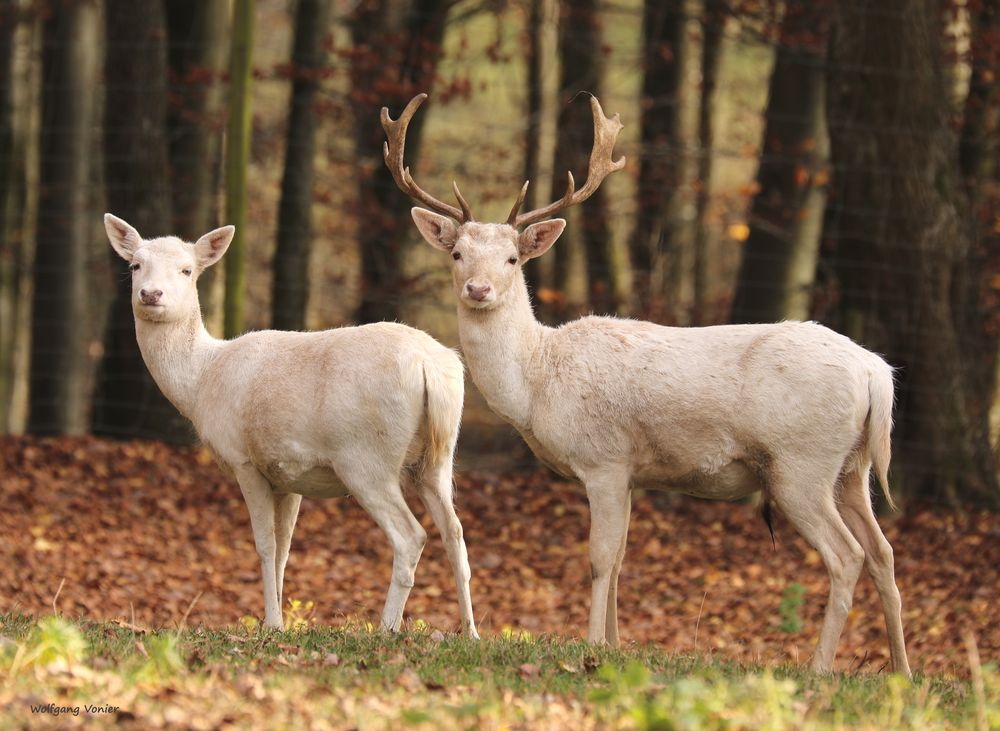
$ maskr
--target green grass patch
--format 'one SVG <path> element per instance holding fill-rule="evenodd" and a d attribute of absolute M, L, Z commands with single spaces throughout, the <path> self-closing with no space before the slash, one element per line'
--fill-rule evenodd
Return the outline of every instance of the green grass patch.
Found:
<path fill-rule="evenodd" d="M 256 728 L 478 728 L 483 727 L 689 729 L 742 728 L 990 728 L 1000 726 L 1000 677 L 991 666 L 983 669 L 981 684 L 939 677 L 917 677 L 913 683 L 901 677 L 868 674 L 817 676 L 799 667 L 746 667 L 703 656 L 669 654 L 654 645 L 599 649 L 579 640 L 507 632 L 478 642 L 439 633 L 418 622 L 396 636 L 383 633 L 364 623 L 329 629 L 310 626 L 287 632 L 264 631 L 249 622 L 237 628 L 150 632 L 124 624 L 0 615 L 0 727 L 90 725 L 213 727 L 229 725 Z"/>

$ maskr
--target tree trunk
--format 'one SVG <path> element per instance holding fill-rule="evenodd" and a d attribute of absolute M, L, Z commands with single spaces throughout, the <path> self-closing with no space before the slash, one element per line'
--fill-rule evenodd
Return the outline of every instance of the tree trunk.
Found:
<path fill-rule="evenodd" d="M 44 28 L 42 114 L 40 154 L 40 197 L 38 213 L 32 325 L 29 431 L 40 434 L 81 433 L 85 427 L 83 331 L 80 320 L 85 309 L 84 280 L 87 248 L 91 231 L 88 197 L 92 159 L 91 131 L 96 119 L 93 89 L 98 81 L 98 8 L 90 2 L 73 2 L 46 18 Z"/>
<path fill-rule="evenodd" d="M 708 316 L 708 296 L 709 246 L 710 238 L 707 218 L 711 193 L 714 144 L 715 93 L 722 54 L 724 36 L 728 15 L 724 0 L 705 0 L 703 10 L 702 56 L 702 79 L 698 121 L 698 142 L 699 152 L 697 184 L 693 285 L 693 302 L 692 321 L 696 326 L 711 323 L 716 318 Z"/>
<path fill-rule="evenodd" d="M 323 42 L 329 33 L 330 0 L 299 0 L 295 24 L 295 37 L 292 58 L 293 88 L 291 98 L 274 267 L 272 307 L 272 328 L 287 330 L 305 330 L 309 288 L 308 269 L 312 235 L 313 166 L 316 119 L 313 103 L 325 58 Z"/>
<path fill-rule="evenodd" d="M 652 318 L 683 322 L 687 317 L 690 260 L 693 248 L 692 227 L 688 224 L 686 210 L 689 204 L 684 107 L 688 103 L 685 85 L 686 67 L 690 57 L 685 0 L 645 0 L 643 14 L 643 79 L 641 95 L 640 140 L 642 153 L 639 171 L 637 221 L 631 244 L 631 253 L 638 309 Z"/>
<path fill-rule="evenodd" d="M 1000 132 L 1000 81 L 997 77 L 998 47 L 1000 43 L 1000 0 L 981 0 L 971 18 L 971 74 L 959 147 L 960 169 L 969 199 L 974 240 L 977 244 L 970 252 L 970 270 L 978 285 L 965 289 L 966 305 L 973 312 L 980 308 L 984 292 L 996 291 L 995 281 L 1000 274 L 1000 228 L 995 224 L 1000 218 L 1000 172 L 997 137 Z M 990 394 L 984 405 L 989 404 L 990 442 L 996 446 L 1000 435 L 1000 402 L 997 398 L 997 390 L 1000 384 L 1000 355 L 994 347 L 991 356 L 976 364 L 975 377 L 984 393 Z"/>
<path fill-rule="evenodd" d="M 981 0 L 978 11 L 971 19 L 971 74 L 968 94 L 965 102 L 964 117 L 959 146 L 959 159 L 962 176 L 974 201 L 981 198 L 983 185 L 992 180 L 996 173 L 996 140 L 1000 110 L 1000 85 L 997 78 L 996 60 L 998 56 L 997 46 L 1000 42 L 1000 0 Z"/>
<path fill-rule="evenodd" d="M 780 43 L 770 81 L 765 129 L 756 181 L 757 191 L 750 210 L 750 234 L 745 246 L 734 299 L 732 321 L 736 323 L 766 322 L 807 318 L 824 208 L 825 151 L 824 128 L 825 66 L 832 8 L 827 1 L 791 0 L 786 5 L 780 32 Z"/>
<path fill-rule="evenodd" d="M 560 84 L 559 98 L 564 103 L 559 116 L 554 175 L 550 201 L 564 195 L 566 183 L 565 171 L 570 170 L 580 186 L 585 181 L 593 134 L 593 121 L 587 99 L 577 100 L 577 95 L 593 94 L 600 97 L 603 60 L 601 29 L 602 21 L 596 0 L 562 1 L 559 26 Z M 578 225 L 564 236 L 555 252 L 559 289 L 571 300 L 562 316 L 574 316 L 587 309 L 599 314 L 613 313 L 617 310 L 612 278 L 613 254 L 605 190 L 600 187 L 589 200 L 573 213 Z M 569 279 L 577 269 L 573 264 L 574 252 L 578 257 L 581 244 L 586 270 L 586 302 L 575 302 L 573 284 Z"/>
<path fill-rule="evenodd" d="M 529 209 L 541 208 L 548 203 L 553 181 L 553 166 L 558 134 L 557 130 L 559 89 L 558 48 L 558 0 L 529 0 L 530 10 L 527 31 L 528 41 L 527 126 L 524 178 L 531 183 L 525 207 Z M 535 294 L 536 315 L 543 321 L 553 321 L 552 305 L 555 295 L 555 256 L 550 255 L 527 261 L 524 270 L 529 286 Z"/>
<path fill-rule="evenodd" d="M 989 395 L 967 366 L 995 354 L 996 340 L 984 335 L 983 309 L 971 309 L 963 293 L 977 287 L 969 266 L 971 246 L 959 178 L 955 136 L 950 129 L 951 111 L 943 74 L 941 14 L 936 0 L 886 0 L 876 5 L 865 0 L 842 0 L 832 46 L 828 110 L 834 175 L 826 239 L 830 240 L 829 263 L 838 280 L 840 300 L 830 315 L 831 322 L 882 354 L 898 369 L 894 472 L 909 496 L 932 499 L 965 497 L 997 502 L 998 485 L 984 411 Z"/>
<path fill-rule="evenodd" d="M 0 0 L 0 432 L 5 429 L 13 389 L 14 369 L 14 346 L 17 321 L 16 310 L 20 299 L 18 263 L 20 250 L 23 245 L 20 234 L 11 223 L 11 219 L 16 213 L 15 202 L 22 181 L 18 180 L 15 149 L 14 68 L 15 35 L 20 19 L 18 0 Z"/>
<path fill-rule="evenodd" d="M 223 77 L 226 67 L 230 5 L 228 0 L 172 0 L 164 3 L 167 12 L 171 102 L 168 111 L 169 150 L 173 200 L 173 232 L 187 241 L 193 241 L 218 225 L 218 189 L 220 174 L 222 132 L 225 118 Z M 203 317 L 210 330 L 221 334 L 221 267 L 211 267 L 199 277 L 198 288 Z"/>
<path fill-rule="evenodd" d="M 560 198 L 566 191 L 566 171 L 570 169 L 579 186 L 586 178 L 594 126 L 588 104 L 576 103 L 578 96 L 601 95 L 601 72 L 603 61 L 601 38 L 601 19 L 596 0 L 564 1 L 560 3 L 559 30 L 559 111 L 554 170 L 548 201 Z M 585 204 L 566 214 L 572 225 L 549 256 L 556 270 L 556 285 L 560 298 L 556 305 L 557 319 L 573 317 L 589 310 L 599 314 L 613 313 L 617 308 L 614 300 L 612 247 L 605 190 L 600 188 Z M 573 280 L 583 273 L 583 287 Z"/>
<path fill-rule="evenodd" d="M 358 165 L 358 236 L 362 265 L 362 294 L 357 320 L 367 322 L 398 319 L 406 285 L 403 278 L 405 245 L 412 227 L 409 211 L 412 203 L 397 187 L 382 158 L 384 134 L 379 122 L 380 107 L 387 106 L 395 117 L 413 96 L 432 87 L 440 54 L 446 16 L 452 4 L 451 0 L 361 0 L 350 19 L 354 47 L 351 60 L 352 104 Z M 425 115 L 417 114 L 409 126 L 407 137 L 407 163 L 414 168 L 418 159 Z"/>
<path fill-rule="evenodd" d="M 249 164 L 251 125 L 251 84 L 255 18 L 255 0 L 235 0 L 232 27 L 232 43 L 230 57 L 228 116 L 225 159 L 226 221 L 237 229 L 225 259 L 224 334 L 226 338 L 235 338 L 243 333 L 243 307 L 246 282 L 246 234 L 247 172 Z"/>
<path fill-rule="evenodd" d="M 40 191 L 40 136 L 37 132 L 41 125 L 43 23 L 38 15 L 28 15 L 20 38 L 15 32 L 15 58 L 12 70 L 14 88 L 21 88 L 20 103 L 14 108 L 12 161 L 14 180 L 6 191 L 6 233 L 2 234 L 13 252 L 11 277 L 13 299 L 9 308 L 9 319 L 0 325 L 7 330 L 5 342 L 10 346 L 5 410 L 0 415 L 0 427 L 12 433 L 23 433 L 27 428 L 29 408 L 29 389 L 31 369 L 31 343 L 34 260 Z"/>
<path fill-rule="evenodd" d="M 167 108 L 166 26 L 162 3 L 136 3 L 129 0 L 106 0 L 106 123 L 104 145 L 108 210 L 132 223 L 144 237 L 154 237 L 171 233 L 172 224 L 166 128 Z M 107 325 L 104 357 L 100 368 L 94 407 L 93 432 L 122 437 L 138 436 L 177 441 L 190 441 L 190 427 L 160 392 L 144 364 L 136 341 L 128 265 L 108 247 L 113 267 L 115 292 Z"/>

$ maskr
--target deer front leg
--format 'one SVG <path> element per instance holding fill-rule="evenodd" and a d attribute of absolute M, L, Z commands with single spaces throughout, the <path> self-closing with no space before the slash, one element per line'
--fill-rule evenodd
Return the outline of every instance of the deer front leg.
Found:
<path fill-rule="evenodd" d="M 590 642 L 600 644 L 608 641 L 607 630 L 609 620 L 612 579 L 616 566 L 620 567 L 619 555 L 626 540 L 630 508 L 630 497 L 628 489 L 628 473 L 624 470 L 604 470 L 597 474 L 589 475 L 585 481 L 591 514 L 590 553 L 592 580 L 592 601 L 590 614 L 588 638 Z M 613 621 L 617 622 L 616 607 Z"/>
<path fill-rule="evenodd" d="M 265 626 L 277 629 L 283 629 L 282 611 L 278 599 L 276 576 L 276 562 L 277 552 L 275 530 L 275 499 L 270 484 L 252 465 L 246 464 L 238 467 L 234 470 L 249 511 L 256 549 L 261 563 L 265 612 L 264 622 Z"/>
<path fill-rule="evenodd" d="M 277 599 L 279 607 L 283 607 L 283 579 L 293 533 L 300 507 L 302 496 L 297 494 L 286 494 L 275 497 L 275 531 L 276 547 L 275 574 Z"/>
<path fill-rule="evenodd" d="M 618 581 L 626 549 L 627 539 L 627 530 L 630 518 L 631 502 L 631 491 L 626 491 L 626 503 L 624 520 L 626 526 L 622 536 L 621 542 L 612 574 L 609 588 L 606 624 L 606 642 L 611 646 L 616 648 L 619 644 L 619 637 L 617 611 Z"/>

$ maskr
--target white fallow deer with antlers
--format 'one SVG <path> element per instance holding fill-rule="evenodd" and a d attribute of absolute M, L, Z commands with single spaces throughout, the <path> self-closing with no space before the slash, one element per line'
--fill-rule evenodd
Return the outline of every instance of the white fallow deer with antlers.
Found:
<path fill-rule="evenodd" d="M 145 363 L 166 397 L 192 422 L 203 441 L 236 478 L 246 501 L 262 570 L 266 626 L 281 629 L 284 572 L 302 495 L 318 498 L 352 495 L 386 534 L 393 548 L 393 571 L 380 625 L 389 631 L 398 631 L 427 534 L 404 501 L 401 484 L 415 487 L 441 534 L 455 575 L 462 626 L 470 636 L 477 637 L 469 589 L 470 571 L 462 527 L 453 507 L 452 466 L 464 397 L 463 366 L 458 356 L 421 331 L 392 322 L 314 332 L 259 331 L 226 341 L 214 339 L 203 327 L 196 284 L 199 275 L 223 256 L 235 233 L 232 225 L 215 230 L 191 244 L 171 236 L 145 240 L 126 222 L 108 213 L 104 222 L 113 249 L 129 263 L 137 340 Z"/>
<path fill-rule="evenodd" d="M 551 329 L 535 320 L 521 266 L 548 251 L 566 226 L 552 215 L 591 196 L 608 174 L 624 167 L 625 159 L 612 160 L 613 146 L 622 127 L 618 117 L 608 118 L 593 97 L 594 140 L 586 184 L 577 191 L 570 173 L 566 195 L 546 207 L 518 214 L 528 189 L 526 181 L 506 223 L 477 223 L 455 185 L 461 211 L 432 197 L 417 185 L 403 162 L 406 127 L 426 95 L 418 95 L 395 121 L 382 109 L 382 123 L 386 134 L 385 159 L 400 189 L 429 209 L 413 208 L 412 215 L 425 240 L 450 255 L 461 346 L 472 377 L 492 408 L 519 431 L 538 458 L 557 472 L 583 482 L 591 507 L 590 554 L 593 584 L 589 628 L 590 642 L 617 644 L 617 582 L 625 550 L 633 487 L 666 488 L 705 498 L 734 500 L 762 490 L 766 506 L 777 507 L 823 558 L 832 586 L 812 666 L 816 671 L 830 672 L 862 566 L 866 566 L 881 597 L 894 671 L 909 674 L 892 550 L 875 520 L 869 493 L 869 473 L 873 464 L 887 499 L 893 383 L 891 368 L 882 359 L 843 336 L 815 323 L 786 322 L 778 324 L 679 328 L 608 317 L 586 317 Z"/>

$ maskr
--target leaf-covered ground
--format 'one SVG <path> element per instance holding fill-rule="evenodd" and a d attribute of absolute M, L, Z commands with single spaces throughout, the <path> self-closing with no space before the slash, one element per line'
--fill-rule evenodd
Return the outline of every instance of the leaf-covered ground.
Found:
<path fill-rule="evenodd" d="M 186 626 L 225 627 L 262 612 L 261 586 L 247 513 L 236 484 L 224 476 L 204 450 L 174 448 L 151 442 L 113 442 L 90 437 L 49 439 L 0 436 L 0 612 L 51 613 L 54 606 L 66 617 L 121 621 L 141 627 L 176 627 L 186 615 Z M 624 641 L 655 644 L 672 653 L 702 652 L 721 659 L 770 664 L 807 661 L 816 638 L 827 591 L 827 578 L 817 555 L 779 520 L 775 548 L 755 507 L 649 495 L 636 499 L 618 600 Z M 459 473 L 456 496 L 473 568 L 473 598 L 481 631 L 488 634 L 508 628 L 576 637 L 584 633 L 589 602 L 588 511 L 582 488 L 541 472 L 508 475 Z M 984 662 L 996 661 L 1000 647 L 1000 518 L 990 513 L 958 513 L 910 505 L 905 513 L 881 521 L 894 548 L 911 663 L 915 671 L 968 675 L 965 637 L 972 632 Z M 321 626 L 377 620 L 392 565 L 387 540 L 353 500 L 304 501 L 286 576 L 286 598 L 314 604 L 307 620 Z M 430 534 L 406 615 L 448 632 L 458 626 L 454 589 L 442 545 L 418 500 L 410 501 Z M 888 653 L 877 596 L 870 580 L 863 576 L 840 647 L 838 669 L 876 672 L 886 664 Z M 797 584 L 805 588 L 801 607 L 796 598 Z"/>

